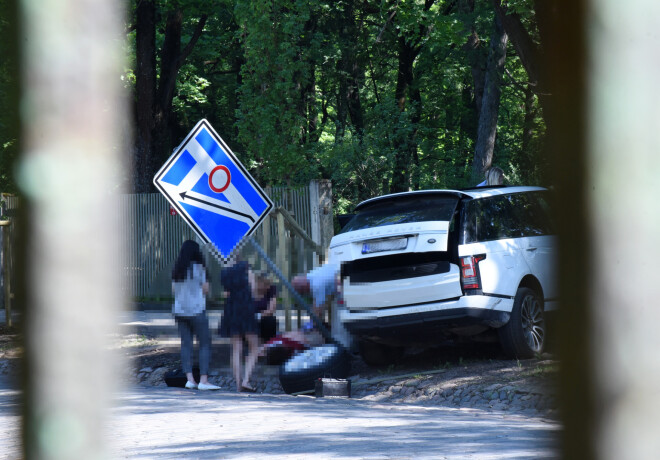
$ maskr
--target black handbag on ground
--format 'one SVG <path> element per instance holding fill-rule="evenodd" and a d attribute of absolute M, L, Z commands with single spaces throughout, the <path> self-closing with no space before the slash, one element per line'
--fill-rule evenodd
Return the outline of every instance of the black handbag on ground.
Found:
<path fill-rule="evenodd" d="M 181 369 L 178 369 L 169 371 L 164 374 L 164 381 L 168 387 L 175 387 L 184 388 L 187 381 L 187 377 L 185 372 Z M 193 376 L 196 382 L 199 382 L 200 378 L 200 369 L 197 367 L 193 367 Z"/>
<path fill-rule="evenodd" d="M 274 315 L 268 316 L 261 316 L 259 324 L 260 330 L 259 335 L 261 339 L 264 343 L 276 336 L 277 332 L 277 321 Z"/>

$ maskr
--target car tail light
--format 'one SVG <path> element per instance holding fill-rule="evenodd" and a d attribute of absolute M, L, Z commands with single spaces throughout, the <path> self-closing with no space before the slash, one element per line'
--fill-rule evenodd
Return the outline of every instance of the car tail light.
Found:
<path fill-rule="evenodd" d="M 463 289 L 467 290 L 470 289 L 474 289 L 481 290 L 481 284 L 478 263 L 486 258 L 485 253 L 484 255 L 468 256 L 462 257 L 460 258 L 461 270 L 461 277 Z"/>

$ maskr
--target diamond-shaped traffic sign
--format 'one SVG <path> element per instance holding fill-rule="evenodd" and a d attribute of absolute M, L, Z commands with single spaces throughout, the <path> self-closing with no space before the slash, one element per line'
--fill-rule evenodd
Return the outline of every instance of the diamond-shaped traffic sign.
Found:
<path fill-rule="evenodd" d="M 206 120 L 201 119 L 154 177 L 154 183 L 157 188 L 204 242 L 213 244 L 223 259 L 227 260 L 244 237 L 251 235 L 267 216 L 273 206 L 272 202 L 257 183 L 238 160 L 229 148 Z"/>

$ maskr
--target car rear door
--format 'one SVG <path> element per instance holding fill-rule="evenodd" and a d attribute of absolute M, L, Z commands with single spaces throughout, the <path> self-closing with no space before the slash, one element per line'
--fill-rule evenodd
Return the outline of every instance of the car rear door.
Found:
<path fill-rule="evenodd" d="M 531 272 L 541 283 L 546 301 L 555 300 L 558 294 L 555 270 L 556 266 L 555 256 L 556 238 L 549 211 L 549 206 L 546 198 L 547 192 L 538 191 L 513 195 L 513 203 L 518 215 L 524 237 L 522 244 L 524 249 L 523 253 Z"/>
<path fill-rule="evenodd" d="M 525 254 L 526 244 L 518 215 L 511 195 L 506 194 L 476 199 L 465 203 L 461 240 L 459 251 L 459 256 L 485 256 L 479 263 L 479 269 L 483 293 L 489 295 L 514 296 L 521 278 L 530 271 Z"/>
<path fill-rule="evenodd" d="M 330 259 L 342 264 L 342 276 L 347 281 L 344 285 L 345 302 L 353 309 L 384 308 L 441 301 L 462 295 L 458 265 L 451 263 L 450 251 L 456 242 L 450 242 L 450 225 L 461 195 L 457 192 L 429 192 L 394 196 L 372 202 L 365 206 L 358 207 L 356 216 L 332 240 L 330 247 Z"/>

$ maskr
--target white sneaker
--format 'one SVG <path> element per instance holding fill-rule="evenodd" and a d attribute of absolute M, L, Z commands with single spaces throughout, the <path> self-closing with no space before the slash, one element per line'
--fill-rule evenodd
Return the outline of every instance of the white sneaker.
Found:
<path fill-rule="evenodd" d="M 198 385 L 192 382 L 188 381 L 187 381 L 185 385 L 185 388 L 190 389 L 197 389 L 198 387 Z"/>
<path fill-rule="evenodd" d="M 198 389 L 201 390 L 217 390 L 221 389 L 221 387 L 208 383 L 201 383 L 198 385 Z"/>

